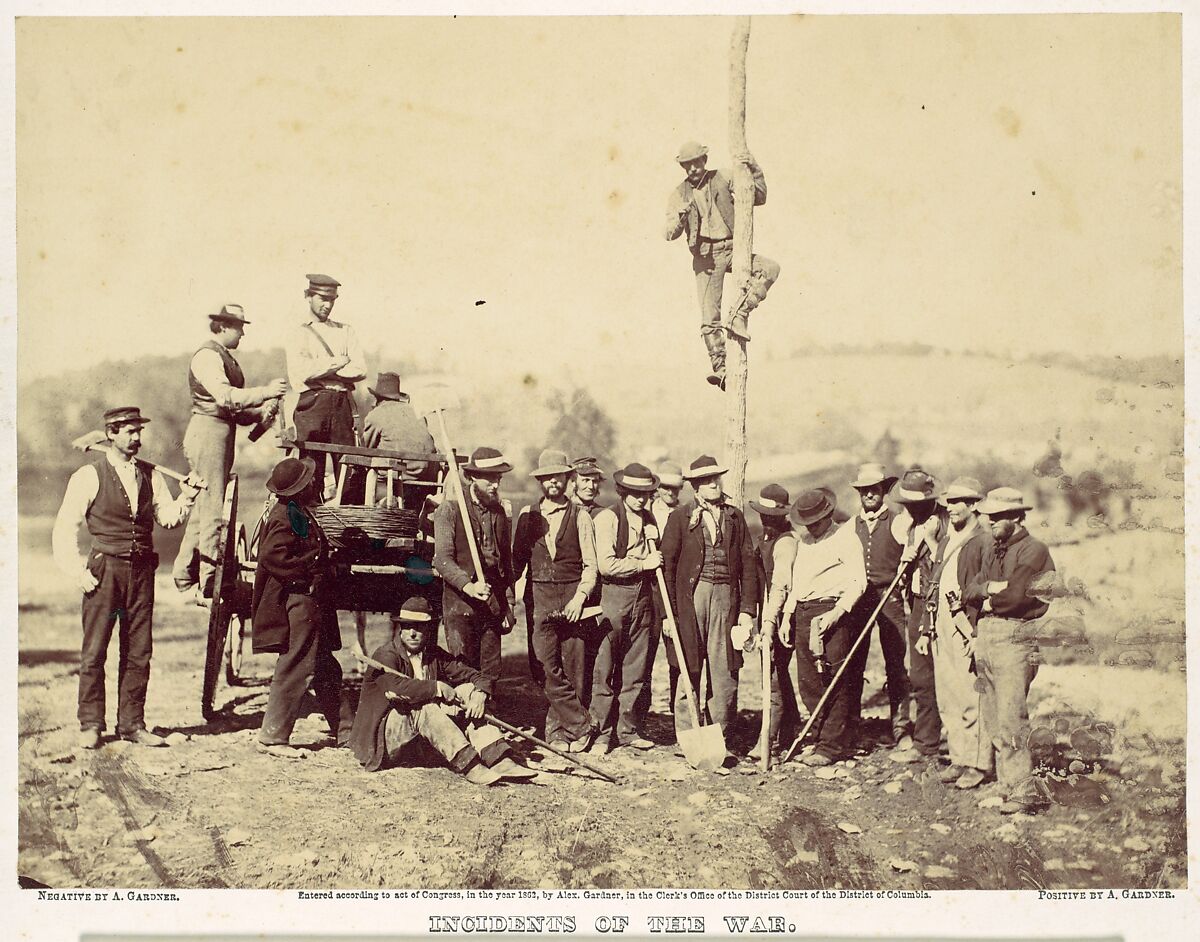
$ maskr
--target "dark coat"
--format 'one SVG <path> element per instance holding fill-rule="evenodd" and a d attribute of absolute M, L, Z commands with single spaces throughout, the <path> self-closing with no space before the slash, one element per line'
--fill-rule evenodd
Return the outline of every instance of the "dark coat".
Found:
<path fill-rule="evenodd" d="M 447 498 L 434 513 L 435 550 L 433 564 L 443 581 L 443 612 L 466 616 L 489 613 L 489 605 L 472 599 L 461 591 L 464 586 L 477 580 L 458 504 L 455 499 Z M 506 598 L 511 600 L 513 577 L 511 537 L 511 526 L 507 515 L 501 511 L 496 514 L 496 540 L 498 545 L 499 569 L 494 581 L 490 583 L 496 601 L 503 605 Z M 467 505 L 477 547 L 481 540 L 481 521 L 473 500 L 468 500 Z M 500 614 L 500 609 L 493 605 L 490 615 L 494 616 Z"/>
<path fill-rule="evenodd" d="M 428 644 L 423 653 L 423 662 L 432 680 L 413 679 L 411 663 L 395 637 L 372 654 L 373 659 L 404 674 L 403 679 L 369 666 L 363 677 L 360 698 L 350 738 L 350 746 L 359 760 L 368 771 L 377 771 L 385 758 L 385 727 L 388 711 L 393 708 L 409 712 L 437 699 L 437 681 L 441 680 L 454 686 L 470 682 L 492 698 L 492 681 L 434 644 Z M 400 697 L 400 701 L 389 701 L 386 695 L 389 691 Z"/>
<path fill-rule="evenodd" d="M 280 500 L 269 512 L 260 540 L 252 603 L 252 646 L 254 653 L 281 653 L 287 650 L 290 633 L 287 600 L 294 593 L 310 595 L 319 600 L 324 591 L 328 557 L 327 541 L 315 517 L 297 503 Z M 326 624 L 322 626 L 322 643 L 331 651 L 342 647 L 335 610 L 325 608 Z"/>
<path fill-rule="evenodd" d="M 679 632 L 679 637 L 690 673 L 695 679 L 699 675 L 702 658 L 693 594 L 700 577 L 704 559 L 704 537 L 697 504 L 688 504 L 675 508 L 668 519 L 661 546 L 667 591 Z M 729 628 L 735 623 L 740 612 L 754 617 L 760 600 L 756 558 L 750 534 L 741 512 L 727 505 L 722 505 L 721 536 L 730 572 L 732 600 Z M 742 654 L 729 645 L 729 668 L 733 673 L 741 669 Z"/>

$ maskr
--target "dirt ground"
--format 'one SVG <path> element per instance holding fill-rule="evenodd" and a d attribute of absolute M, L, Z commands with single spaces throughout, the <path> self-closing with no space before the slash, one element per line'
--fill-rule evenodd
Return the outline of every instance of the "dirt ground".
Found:
<path fill-rule="evenodd" d="M 74 752 L 79 628 L 78 601 L 50 564 L 44 525 L 24 521 L 22 539 L 19 640 L 19 875 L 54 887 L 483 888 L 731 887 L 768 889 L 1179 888 L 1186 886 L 1184 745 L 1186 685 L 1182 667 L 1182 536 L 1164 531 L 1095 532 L 1072 536 L 1053 550 L 1063 572 L 1083 578 L 1082 591 L 1056 605 L 1085 620 L 1087 644 L 1048 650 L 1031 695 L 1039 760 L 1056 803 L 1043 815 L 1001 817 L 992 786 L 965 793 L 939 783 L 936 768 L 892 763 L 888 757 L 881 661 L 872 650 L 866 694 L 865 754 L 821 771 L 790 763 L 765 775 L 745 760 L 721 776 L 695 771 L 675 754 L 660 658 L 649 735 L 661 744 L 645 754 L 624 750 L 589 759 L 622 780 L 615 786 L 523 742 L 513 743 L 517 754 L 540 772 L 534 784 L 481 789 L 439 767 L 364 773 L 350 752 L 329 747 L 324 722 L 315 713 L 298 724 L 294 740 L 310 751 L 304 761 L 277 760 L 255 752 L 252 740 L 261 720 L 273 658 L 246 656 L 242 685 L 217 689 L 218 719 L 206 725 L 199 706 L 207 612 L 178 603 L 165 574 L 160 577 L 147 721 L 173 741 L 170 749 L 148 749 L 110 740 L 94 754 Z M 507 637 L 498 714 L 525 728 L 540 725 L 545 701 L 528 679 L 522 630 Z M 745 669 L 734 749 L 748 750 L 758 730 L 759 676 Z M 387 622 L 373 615 L 367 647 L 383 640 Z M 343 650 L 348 688 L 357 692 L 356 667 Z M 109 670 L 110 725 L 116 681 Z M 347 649 L 354 629 L 343 615 Z"/>

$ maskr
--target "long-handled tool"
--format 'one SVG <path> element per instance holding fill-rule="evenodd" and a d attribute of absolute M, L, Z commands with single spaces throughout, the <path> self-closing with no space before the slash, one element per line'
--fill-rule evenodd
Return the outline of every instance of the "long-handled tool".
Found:
<path fill-rule="evenodd" d="M 72 447 L 83 452 L 96 451 L 107 451 L 112 448 L 107 443 L 108 439 L 106 434 L 102 431 L 97 430 L 78 437 L 72 441 Z M 187 481 L 187 475 L 137 456 L 136 461 L 180 482 Z M 200 488 L 207 489 L 207 484 L 201 484 Z"/>
<path fill-rule="evenodd" d="M 759 745 L 761 752 L 761 771 L 765 773 L 771 769 L 770 731 L 772 688 L 772 652 L 773 642 L 764 637 L 760 641 L 763 678 L 763 695 L 762 716 Z"/>
<path fill-rule="evenodd" d="M 688 730 L 676 729 L 677 740 L 684 757 L 692 767 L 705 771 L 714 771 L 723 765 L 726 753 L 723 729 L 717 724 L 701 725 L 699 705 L 681 643 L 662 568 L 655 570 L 669 629 L 680 670 L 680 682 L 683 684 L 693 728 Z M 652 539 L 648 541 L 651 551 L 655 551 L 655 543 Z"/>
<path fill-rule="evenodd" d="M 497 727 L 527 740 L 557 755 L 594 773 L 604 779 L 614 784 L 620 784 L 618 779 L 572 754 L 560 750 L 522 730 L 485 712 L 482 718 Z M 408 676 L 367 656 L 355 653 L 356 658 L 366 665 L 399 677 Z M 385 695 L 389 700 L 401 699 L 391 691 L 387 691 Z"/>
<path fill-rule="evenodd" d="M 907 565 L 900 568 L 877 605 L 838 669 L 830 681 L 804 727 L 781 759 L 781 764 L 790 760 L 795 751 L 806 737 L 816 721 L 840 679 L 851 662 L 856 651 L 868 636 L 884 605 L 904 575 L 920 557 L 925 548 L 923 543 L 918 549 L 916 556 Z"/>

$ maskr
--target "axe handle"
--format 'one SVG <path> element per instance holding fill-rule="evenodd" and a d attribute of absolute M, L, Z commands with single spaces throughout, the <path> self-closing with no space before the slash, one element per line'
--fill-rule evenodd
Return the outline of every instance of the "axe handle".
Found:
<path fill-rule="evenodd" d="M 187 475 L 181 473 L 154 462 L 139 457 L 135 459 L 150 468 L 158 471 L 166 476 L 181 482 L 186 481 Z M 89 445 L 83 450 L 88 451 L 107 451 L 111 448 L 102 444 L 96 444 L 94 445 Z M 202 484 L 200 489 L 207 489 L 207 484 Z"/>

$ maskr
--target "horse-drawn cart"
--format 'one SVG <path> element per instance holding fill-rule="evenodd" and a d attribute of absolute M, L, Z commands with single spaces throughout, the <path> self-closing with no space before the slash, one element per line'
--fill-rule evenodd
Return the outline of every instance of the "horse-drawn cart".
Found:
<path fill-rule="evenodd" d="M 426 595 L 436 613 L 440 613 L 441 592 L 432 566 L 433 552 L 431 513 L 443 495 L 449 465 L 444 454 L 416 454 L 341 445 L 283 440 L 283 447 L 302 456 L 323 453 L 339 462 L 335 497 L 313 509 L 329 541 L 331 573 L 329 603 L 339 610 L 355 611 L 361 635 L 366 612 L 396 612 L 411 595 Z M 239 480 L 232 474 L 225 495 L 210 612 L 202 695 L 202 711 L 206 721 L 215 717 L 214 701 L 223 665 L 226 684 L 234 687 L 241 682 L 244 643 L 252 631 L 251 606 L 260 532 L 275 498 L 270 496 L 248 536 L 245 525 L 238 522 Z"/>

